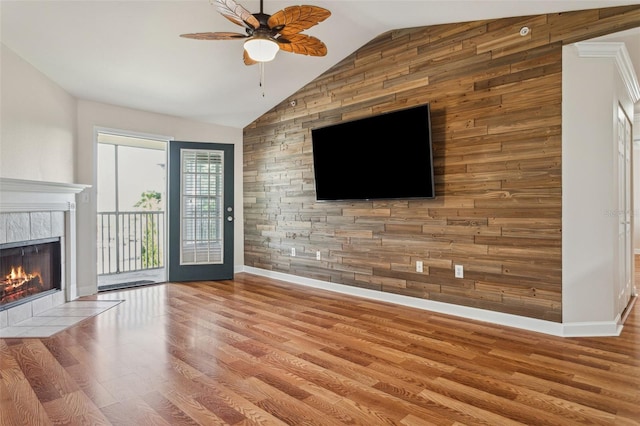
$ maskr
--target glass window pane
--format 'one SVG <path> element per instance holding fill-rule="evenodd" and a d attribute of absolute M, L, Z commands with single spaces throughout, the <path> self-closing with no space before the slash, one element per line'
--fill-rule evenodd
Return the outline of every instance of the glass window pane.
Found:
<path fill-rule="evenodd" d="M 219 207 L 223 198 L 223 182 L 222 169 L 223 151 L 207 150 L 186 150 L 181 150 L 181 219 L 182 223 L 181 232 L 181 264 L 223 264 L 222 249 L 223 237 L 222 226 L 223 222 L 222 211 Z"/>
<path fill-rule="evenodd" d="M 166 152 L 136 147 L 118 146 L 118 183 L 119 207 L 121 211 L 144 210 L 164 210 L 164 202 L 166 198 L 165 168 Z M 148 194 L 159 194 L 158 200 L 149 198 Z"/>
<path fill-rule="evenodd" d="M 115 195 L 116 194 L 115 187 L 116 179 L 115 174 L 116 170 L 115 157 L 115 151 L 116 147 L 113 145 L 97 144 L 98 151 L 97 174 L 98 185 L 97 198 L 97 211 L 102 212 L 113 212 L 116 210 Z"/>

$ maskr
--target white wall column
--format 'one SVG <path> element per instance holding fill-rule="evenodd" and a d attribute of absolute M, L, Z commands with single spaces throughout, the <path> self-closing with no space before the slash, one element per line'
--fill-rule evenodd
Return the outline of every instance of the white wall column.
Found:
<path fill-rule="evenodd" d="M 634 71 L 623 43 L 579 43 L 563 47 L 563 99 L 572 101 L 563 103 L 563 150 L 563 239 L 562 243 L 563 269 L 563 324 L 566 335 L 616 335 L 621 331 L 620 314 L 616 308 L 615 297 L 619 276 L 618 270 L 619 258 L 617 247 L 619 216 L 618 206 L 617 139 L 617 113 L 620 106 L 633 117 L 633 105 L 640 93 Z"/>

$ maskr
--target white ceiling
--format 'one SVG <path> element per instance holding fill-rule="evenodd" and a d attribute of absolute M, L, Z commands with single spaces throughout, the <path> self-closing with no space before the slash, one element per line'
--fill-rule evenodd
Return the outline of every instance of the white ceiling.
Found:
<path fill-rule="evenodd" d="M 242 40 L 216 41 L 190 40 L 178 36 L 183 33 L 215 31 L 243 32 L 242 28 L 225 19 L 208 0 L 136 0 L 120 1 L 80 0 L 58 1 L 0 0 L 1 42 L 76 98 L 95 101 L 239 128 L 247 125 L 376 36 L 393 29 L 502 17 L 532 15 L 564 11 L 637 4 L 635 0 L 467 0 L 309 0 L 304 2 L 329 9 L 333 13 L 327 20 L 304 32 L 325 41 L 329 51 L 326 57 L 309 57 L 281 51 L 274 61 L 265 65 L 265 85 L 260 89 L 260 66 L 244 66 Z M 628 32 L 623 35 L 634 43 L 630 53 L 636 69 L 640 71 L 640 36 L 638 32 Z M 264 12 L 269 14 L 301 2 L 265 0 Z M 255 14 L 260 8 L 258 0 L 237 0 L 239 4 Z"/>

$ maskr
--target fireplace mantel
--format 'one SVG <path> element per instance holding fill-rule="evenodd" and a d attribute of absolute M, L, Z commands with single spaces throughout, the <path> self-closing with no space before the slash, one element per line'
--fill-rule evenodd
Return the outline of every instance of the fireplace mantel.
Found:
<path fill-rule="evenodd" d="M 8 178 L 0 177 L 0 187 L 2 191 L 10 191 L 15 192 L 19 191 L 38 192 L 76 193 L 77 193 L 90 186 L 88 185 L 69 183 L 39 181 Z"/>
<path fill-rule="evenodd" d="M 38 181 L 17 179 L 0 177 L 0 212 L 45 211 L 64 211 L 75 210 L 75 194 L 79 193 L 91 186 L 81 184 Z"/>

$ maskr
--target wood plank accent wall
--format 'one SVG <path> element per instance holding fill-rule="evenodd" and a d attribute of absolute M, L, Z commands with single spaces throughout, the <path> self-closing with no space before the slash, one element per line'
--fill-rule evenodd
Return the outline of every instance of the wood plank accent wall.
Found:
<path fill-rule="evenodd" d="M 392 31 L 379 36 L 244 129 L 244 167 L 245 265 L 353 286 L 552 321 L 562 322 L 561 157 L 562 45 L 640 26 L 640 5 L 623 7 L 451 24 Z M 437 199 L 316 203 L 310 129 L 428 102 L 431 106 Z M 454 278 L 454 264 L 464 265 L 464 279 Z M 532 30 L 524 37 L 518 33 L 525 24 Z M 424 261 L 424 273 L 417 273 L 415 264 Z M 296 247 L 296 257 L 290 256 L 291 248 Z M 321 251 L 322 260 L 316 260 L 316 251 Z"/>

